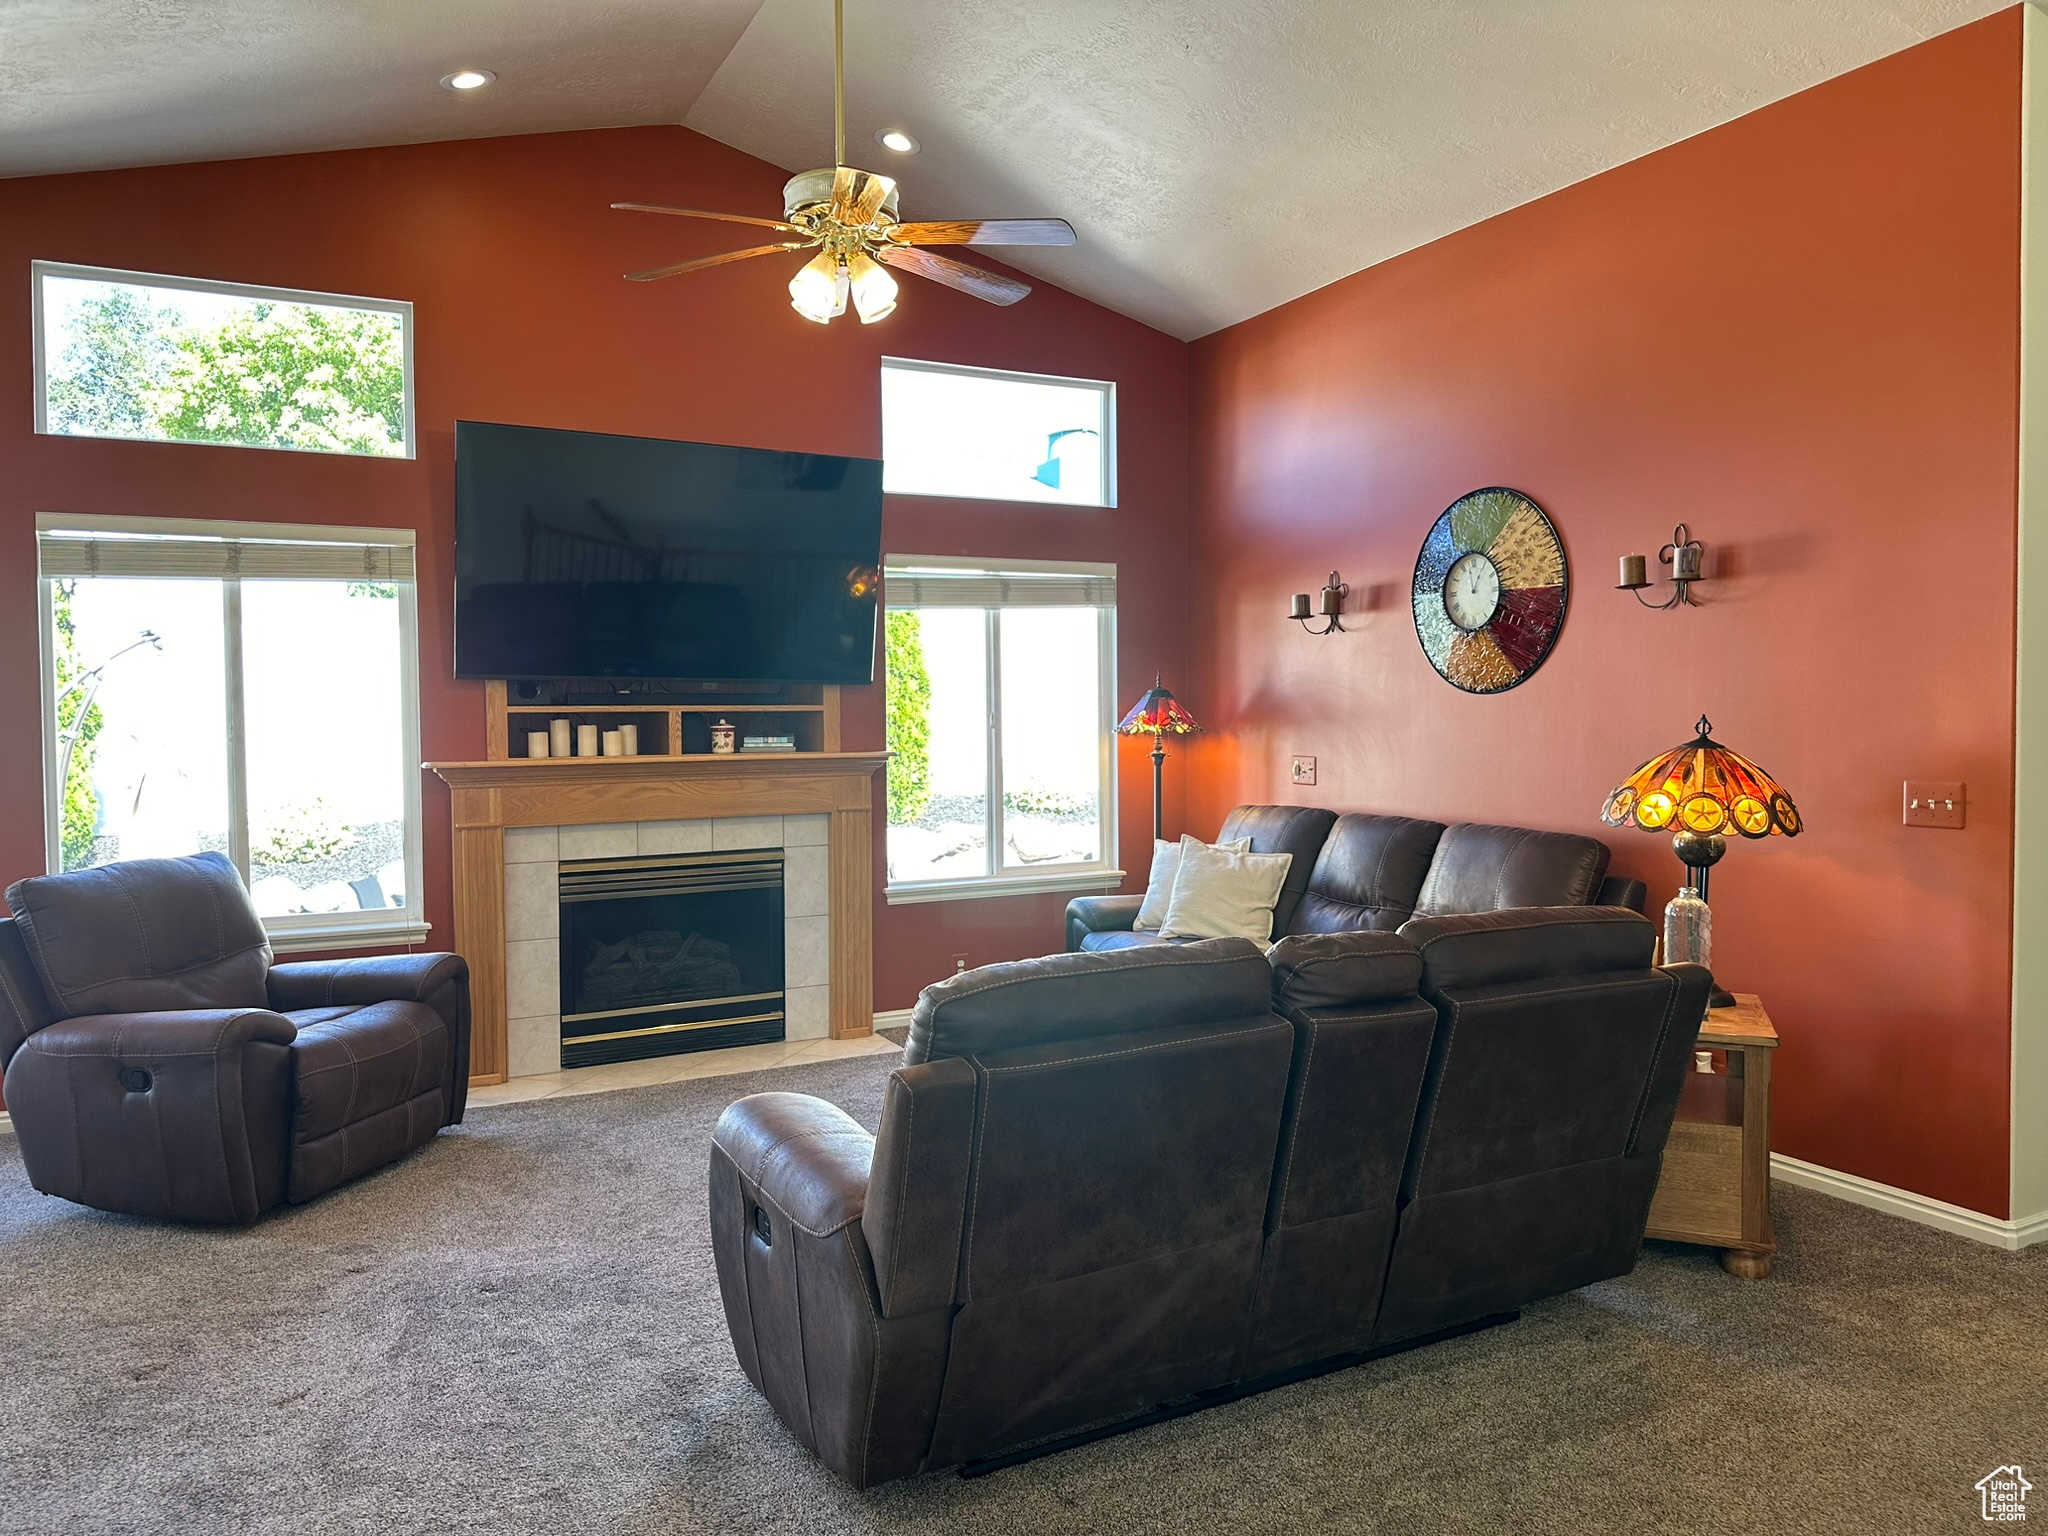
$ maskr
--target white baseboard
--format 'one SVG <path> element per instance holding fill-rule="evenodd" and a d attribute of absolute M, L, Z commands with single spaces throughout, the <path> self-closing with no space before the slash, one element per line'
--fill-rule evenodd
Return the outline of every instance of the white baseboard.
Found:
<path fill-rule="evenodd" d="M 873 1026 L 878 1031 L 884 1028 L 897 1027 L 909 1027 L 914 1009 L 901 1009 L 876 1012 L 873 1017 Z"/>
<path fill-rule="evenodd" d="M 1770 1156 L 1773 1176 L 1800 1187 L 1815 1190 L 1849 1202 L 2008 1250 L 2016 1250 L 2048 1239 L 2048 1211 L 2017 1220 L 1997 1218 L 1927 1196 L 1775 1153 Z"/>

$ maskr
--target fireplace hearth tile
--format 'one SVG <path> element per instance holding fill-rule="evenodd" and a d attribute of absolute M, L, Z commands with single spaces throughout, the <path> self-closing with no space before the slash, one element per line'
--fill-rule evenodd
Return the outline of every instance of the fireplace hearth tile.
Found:
<path fill-rule="evenodd" d="M 783 820 L 782 816 L 753 816 L 732 818 L 715 818 L 712 824 L 712 849 L 719 850 L 766 849 L 784 847 Z"/>
<path fill-rule="evenodd" d="M 504 859 L 507 864 L 524 863 L 555 862 L 558 857 L 557 828 L 553 826 L 507 828 L 504 834 Z"/>
<path fill-rule="evenodd" d="M 828 845 L 830 838 L 830 816 L 820 813 L 816 814 L 788 815 L 783 817 L 783 846 L 790 848 Z"/>
<path fill-rule="evenodd" d="M 785 1036 L 789 1041 L 827 1039 L 830 1033 L 830 986 L 807 986 L 790 989 L 785 995 Z"/>
<path fill-rule="evenodd" d="M 792 989 L 810 987 L 828 987 L 831 979 L 830 950 L 830 918 L 826 916 L 788 917 L 785 921 L 785 988 Z"/>
<path fill-rule="evenodd" d="M 546 1018 L 559 1022 L 561 1004 L 558 940 L 551 938 L 509 941 L 507 945 L 507 1012 L 510 1019 L 531 1019 Z"/>
<path fill-rule="evenodd" d="M 637 823 L 637 851 L 640 856 L 654 856 L 706 852 L 712 850 L 712 821 L 703 819 L 695 820 L 647 821 Z"/>
<path fill-rule="evenodd" d="M 514 1079 L 561 1072 L 561 1043 L 558 1017 L 550 1016 L 545 1018 L 515 1019 L 508 1020 L 508 1044 L 509 1076 Z"/>
<path fill-rule="evenodd" d="M 559 931 L 559 879 L 556 862 L 508 863 L 506 869 L 505 933 L 509 941 L 555 939 Z"/>
<path fill-rule="evenodd" d="M 822 847 L 791 847 L 784 850 L 784 911 L 786 917 L 813 917 L 828 915 L 830 898 L 829 849 Z"/>
<path fill-rule="evenodd" d="M 637 823 L 616 823 L 562 826 L 558 829 L 560 858 L 565 860 L 580 859 L 632 857 L 638 852 Z"/>

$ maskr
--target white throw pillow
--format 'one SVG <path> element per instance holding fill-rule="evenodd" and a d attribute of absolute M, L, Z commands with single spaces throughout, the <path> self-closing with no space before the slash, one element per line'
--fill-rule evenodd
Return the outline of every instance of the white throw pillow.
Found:
<path fill-rule="evenodd" d="M 1167 938 L 1243 937 L 1264 944 L 1271 939 L 1274 909 L 1293 860 L 1290 854 L 1267 855 L 1209 847 L 1188 836 L 1182 840 L 1179 868 L 1160 935 Z"/>
<path fill-rule="evenodd" d="M 1169 906 L 1181 858 L 1181 844 L 1156 838 L 1147 889 L 1133 926 L 1135 932 L 1158 932 Z M 1250 839 L 1245 838 L 1208 845 L 1233 851 L 1248 851 Z"/>

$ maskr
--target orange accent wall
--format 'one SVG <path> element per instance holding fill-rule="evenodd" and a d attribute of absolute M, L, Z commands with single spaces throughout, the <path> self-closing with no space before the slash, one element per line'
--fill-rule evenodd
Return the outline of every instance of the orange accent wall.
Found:
<path fill-rule="evenodd" d="M 1775 1083 L 1776 1150 L 1996 1215 L 2007 1215 L 2021 30 L 2014 8 L 1367 270 L 1195 344 L 1192 387 L 1196 509 L 1195 670 L 1183 695 L 1213 733 L 1193 747 L 1191 828 L 1213 830 L 1232 803 L 1265 800 L 1547 827 L 1607 836 L 1619 871 L 1647 878 L 1659 910 L 1680 873 L 1664 839 L 1598 825 L 1604 792 L 1710 714 L 1718 737 L 1780 778 L 1807 817 L 1805 836 L 1734 845 L 1713 877 L 1717 971 L 1733 989 L 1761 992 L 1783 1036 Z M 1428 668 L 1411 627 L 1409 580 L 1423 532 L 1457 495 L 1497 483 L 1529 493 L 1558 523 L 1571 560 L 1571 605 L 1557 649 L 1528 683 L 1499 697 L 1457 693 Z M 1653 614 L 1613 587 L 1620 554 L 1656 551 L 1683 519 L 1710 549 L 1703 609 Z M 1967 831 L 1904 829 L 1900 782 L 1910 777 L 1968 781 Z M 1333 565 L 1353 587 L 1349 633 L 1313 639 L 1285 619 L 1288 593 L 1318 588 Z M 1297 792 L 1286 778 L 1290 753 L 1316 754 L 1321 784 Z"/>
<path fill-rule="evenodd" d="M 468 418 L 879 457 L 879 359 L 884 353 L 1117 381 L 1122 506 L 1109 511 L 892 496 L 885 536 L 892 552 L 1116 561 L 1120 569 L 1119 677 L 1124 690 L 1182 670 L 1185 656 L 1187 348 L 1180 342 L 1041 282 L 1021 306 L 1002 310 L 910 278 L 898 313 L 879 325 L 812 326 L 790 311 L 784 289 L 794 259 L 763 259 L 643 287 L 621 281 L 623 271 L 750 243 L 715 226 L 608 210 L 615 198 L 775 213 L 784 172 L 680 128 L 651 128 L 500 139 L 0 182 L 0 721 L 0 884 L 43 869 L 33 526 L 37 511 L 399 526 L 420 531 L 423 747 L 430 760 L 483 756 L 481 685 L 451 678 L 453 421 Z M 32 431 L 29 262 L 36 258 L 413 301 L 419 459 L 401 462 L 233 448 L 38 437 Z M 888 909 L 877 891 L 877 1006 L 905 1007 L 963 951 L 972 965 L 1059 949 L 1064 898 L 1035 897 Z M 427 779 L 426 912 L 442 945 L 452 940 L 447 790 Z M 1142 872 L 1149 854 L 1150 773 L 1124 773 L 1122 858 Z M 883 745 L 880 688 L 849 691 L 844 730 L 850 749 Z M 346 734 L 348 700 L 335 701 L 336 746 Z"/>

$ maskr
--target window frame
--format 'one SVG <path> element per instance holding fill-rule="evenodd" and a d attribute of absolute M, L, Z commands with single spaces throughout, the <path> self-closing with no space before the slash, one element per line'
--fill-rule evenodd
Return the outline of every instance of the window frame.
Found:
<path fill-rule="evenodd" d="M 1118 479 L 1117 386 L 1115 381 L 1002 369 L 886 355 L 880 359 L 880 375 L 896 370 L 941 374 L 957 377 L 1088 388 L 1102 396 L 1102 499 L 1096 503 L 1014 497 L 989 496 L 963 492 L 927 492 L 886 490 L 887 494 L 938 500 L 981 500 L 1026 506 L 1085 511 L 1115 509 L 1118 504 Z M 1030 562 L 1004 562 L 1007 567 L 1022 569 Z M 886 445 L 886 411 L 883 418 L 884 441 Z"/>
<path fill-rule="evenodd" d="M 410 463 L 418 458 L 415 403 L 414 320 L 412 301 L 321 292 L 39 260 L 30 261 L 32 372 L 32 404 L 35 434 L 95 441 L 143 442 L 312 454 Z M 259 444 L 199 442 L 185 438 L 144 438 L 53 432 L 48 425 L 48 386 L 44 288 L 44 277 L 168 289 L 224 297 L 396 314 L 401 324 L 404 453 L 395 455 L 348 452 L 273 443 Z"/>
<path fill-rule="evenodd" d="M 423 802 L 418 634 L 418 571 L 412 580 L 397 582 L 399 610 L 399 696 L 402 762 L 415 770 L 403 773 L 403 855 L 407 868 L 407 906 L 355 913 L 285 914 L 261 917 L 275 953 L 338 949 L 407 947 L 424 942 L 432 929 L 424 914 Z M 84 517 L 39 513 L 36 533 L 113 534 L 354 544 L 418 545 L 415 530 L 124 516 Z M 244 738 L 248 711 L 242 676 L 241 590 L 239 578 L 223 578 L 223 666 L 227 730 L 230 857 L 246 885 L 249 877 L 250 851 Z M 63 786 L 57 782 L 58 755 L 54 579 L 38 571 L 38 618 L 41 682 L 39 721 L 42 741 L 45 857 L 47 871 L 61 871 Z"/>
<path fill-rule="evenodd" d="M 1119 865 L 1118 770 L 1116 747 L 1116 605 L 1097 605 L 1097 668 L 1099 708 L 1098 777 L 1102 853 L 1087 864 L 1063 864 L 1051 869 L 1006 871 L 1002 868 L 1003 792 L 1000 607 L 982 608 L 988 641 L 985 651 L 988 767 L 986 823 L 992 873 L 933 880 L 899 881 L 887 875 L 887 818 L 884 814 L 885 904 L 898 905 L 1049 893 L 1108 893 L 1119 889 L 1127 876 Z M 1115 564 L 1072 561 L 998 560 L 951 556 L 885 555 L 883 607 L 886 623 L 888 572 L 945 571 L 1059 575 L 1116 580 Z M 882 683 L 889 685 L 884 665 Z"/>

